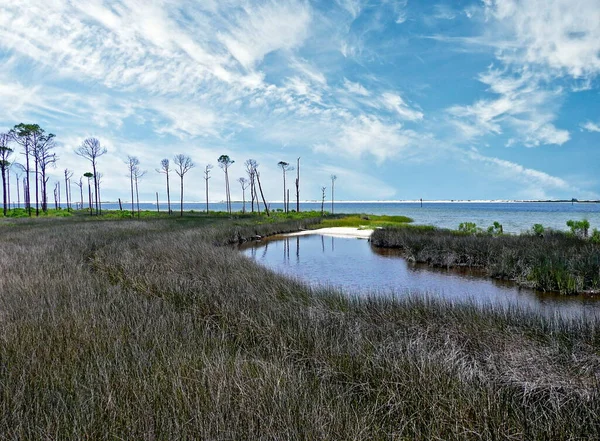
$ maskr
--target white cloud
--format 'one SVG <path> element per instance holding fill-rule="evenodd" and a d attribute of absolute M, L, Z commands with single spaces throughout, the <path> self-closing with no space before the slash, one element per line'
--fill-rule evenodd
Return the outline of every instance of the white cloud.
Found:
<path fill-rule="evenodd" d="M 342 124 L 339 132 L 330 137 L 327 143 L 315 143 L 314 147 L 315 151 L 336 155 L 340 154 L 356 158 L 367 156 L 372 156 L 380 163 L 388 159 L 396 157 L 410 158 L 418 154 L 418 147 L 422 141 L 416 133 L 410 130 L 404 130 L 400 124 L 389 124 L 371 115 L 361 115 Z"/>
<path fill-rule="evenodd" d="M 536 199 L 553 199 L 563 197 L 567 194 L 582 198 L 596 199 L 599 196 L 595 193 L 583 190 L 571 184 L 563 179 L 535 169 L 528 168 L 513 162 L 493 157 L 486 156 L 474 151 L 461 151 L 467 158 L 478 163 L 479 170 L 487 175 L 499 180 L 507 180 L 517 182 L 522 185 L 521 196 L 525 198 Z"/>
<path fill-rule="evenodd" d="M 395 112 L 403 119 L 413 121 L 419 120 L 423 119 L 423 113 L 419 111 L 411 109 L 398 94 L 387 92 L 382 94 L 381 99 L 381 104 L 387 109 Z"/>
<path fill-rule="evenodd" d="M 508 0 L 496 0 L 487 2 L 486 6 L 488 17 L 493 18 L 501 33 L 501 38 L 510 43 L 513 49 L 501 50 L 499 57 L 509 63 L 528 64 L 542 66 L 555 70 L 559 74 L 566 74 L 576 78 L 595 76 L 600 73 L 600 8 L 597 0 L 532 0 L 528 1 Z"/>
<path fill-rule="evenodd" d="M 600 132 L 600 124 L 591 122 L 592 121 L 589 121 L 581 125 L 582 128 L 590 132 Z"/>
<path fill-rule="evenodd" d="M 348 80 L 349 79 L 344 78 L 344 82 L 343 85 L 346 90 L 351 93 L 362 96 L 369 96 L 370 94 L 369 92 L 364 86 L 357 82 L 353 82 Z"/>
<path fill-rule="evenodd" d="M 311 18 L 310 10 L 306 4 L 293 1 L 273 1 L 259 6 L 245 6 L 242 13 L 235 14 L 231 19 L 234 24 L 228 32 L 219 33 L 219 38 L 239 63 L 247 69 L 251 68 L 267 54 L 280 49 L 291 49 L 300 45 L 306 36 Z"/>
<path fill-rule="evenodd" d="M 490 68 L 486 73 L 479 76 L 480 81 L 489 86 L 489 91 L 500 96 L 495 99 L 482 99 L 471 105 L 449 107 L 448 112 L 456 118 L 453 123 L 459 130 L 466 140 L 486 134 L 502 134 L 505 128 L 510 128 L 517 133 L 510 139 L 509 144 L 522 144 L 528 147 L 534 147 L 545 144 L 551 144 L 562 145 L 570 139 L 569 131 L 557 128 L 552 124 L 556 117 L 557 107 L 554 99 L 562 93 L 561 89 L 547 90 L 542 87 L 537 76 L 530 73 L 523 73 L 519 75 L 513 75 Z"/>

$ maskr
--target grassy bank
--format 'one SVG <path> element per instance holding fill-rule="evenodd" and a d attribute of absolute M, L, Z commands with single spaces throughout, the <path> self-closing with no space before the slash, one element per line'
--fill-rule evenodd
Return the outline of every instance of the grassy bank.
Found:
<path fill-rule="evenodd" d="M 549 291 L 557 291 L 567 295 L 600 289 L 600 245 L 591 241 L 561 232 L 547 231 L 542 237 L 532 234 L 512 235 L 468 234 L 429 227 L 411 227 L 409 228 L 391 228 L 375 231 L 371 239 L 374 246 L 401 249 L 410 260 L 438 267 L 456 267 L 461 266 L 482 268 L 492 277 L 514 280 L 522 286 Z"/>
<path fill-rule="evenodd" d="M 47 219 L 0 226 L 0 439 L 348 439 L 359 440 L 390 439 L 592 439 L 600 437 L 598 383 L 600 339 L 597 322 L 551 320 L 515 311 L 502 312 L 427 300 L 348 299 L 333 292 L 314 291 L 263 269 L 225 245 L 257 234 L 266 235 L 300 227 L 297 220 L 256 224 L 250 219 L 225 220 L 216 216 L 118 221 L 81 221 L 75 219 Z"/>

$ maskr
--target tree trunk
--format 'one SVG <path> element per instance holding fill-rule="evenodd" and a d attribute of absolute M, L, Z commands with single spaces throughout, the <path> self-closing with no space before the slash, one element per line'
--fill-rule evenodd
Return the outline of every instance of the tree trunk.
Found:
<path fill-rule="evenodd" d="M 135 217 L 134 216 L 135 207 L 134 204 L 135 204 L 134 193 L 133 172 L 133 169 L 130 169 L 130 176 L 131 196 L 131 218 Z"/>
<path fill-rule="evenodd" d="M 70 203 L 68 189 L 68 178 L 66 172 L 65 175 L 65 192 L 66 200 L 67 212 L 70 208 Z"/>
<path fill-rule="evenodd" d="M 168 214 L 170 214 L 172 213 L 171 209 L 170 198 L 170 194 L 169 179 L 169 175 L 167 170 L 166 175 L 167 190 L 168 208 Z"/>
<path fill-rule="evenodd" d="M 90 181 L 88 178 L 88 193 L 89 205 L 90 215 L 93 216 L 92 196 Z"/>
<path fill-rule="evenodd" d="M 206 212 L 208 215 L 209 209 L 209 178 L 208 175 L 205 179 L 206 191 Z"/>
<path fill-rule="evenodd" d="M 39 216 L 39 192 L 38 173 L 38 162 L 36 159 L 35 164 L 35 187 L 36 207 L 36 216 Z"/>
<path fill-rule="evenodd" d="M 181 183 L 181 187 L 180 192 L 181 190 L 180 203 L 180 217 L 183 217 L 183 204 L 184 196 L 184 192 L 183 173 L 180 177 Z"/>
<path fill-rule="evenodd" d="M 287 212 L 286 205 L 286 184 L 285 173 L 285 169 L 283 169 L 283 211 L 286 212 Z"/>
<path fill-rule="evenodd" d="M 124 210 L 122 208 L 122 203 L 121 198 L 118 198 L 119 206 L 120 211 Z"/>
<path fill-rule="evenodd" d="M 140 218 L 140 214 L 139 197 L 139 190 L 138 183 L 138 179 L 136 176 L 135 183 L 136 198 L 137 206 L 137 211 L 138 219 Z"/>
<path fill-rule="evenodd" d="M 7 216 L 7 196 L 6 175 L 6 168 L 3 164 L 2 169 L 2 174 L 3 194 L 3 210 L 4 216 Z"/>
<path fill-rule="evenodd" d="M 99 213 L 99 204 L 98 197 L 99 193 L 98 189 L 99 187 L 97 175 L 96 164 L 94 159 L 92 162 L 94 178 L 94 182 L 95 200 L 96 215 L 100 214 Z"/>
<path fill-rule="evenodd" d="M 296 187 L 296 211 L 300 213 L 299 196 L 299 187 L 300 171 L 300 167 L 299 162 L 300 164 L 300 158 L 297 158 L 297 170 Z"/>
<path fill-rule="evenodd" d="M 17 174 L 17 195 L 18 199 L 17 208 L 20 208 L 20 188 L 19 177 Z"/>
<path fill-rule="evenodd" d="M 30 218 L 32 215 L 32 211 L 30 201 L 30 176 L 29 148 L 27 144 L 25 148 L 26 164 L 26 189 L 24 189 L 24 197 L 27 210 L 28 208 L 28 214 Z"/>
<path fill-rule="evenodd" d="M 158 192 L 156 192 L 157 208 L 157 213 L 160 213 L 159 201 L 159 197 Z"/>
<path fill-rule="evenodd" d="M 7 168 L 7 181 L 6 179 L 7 185 L 7 195 L 8 207 L 10 210 L 11 203 L 10 194 L 10 170 L 11 169 Z"/>
<path fill-rule="evenodd" d="M 269 211 L 264 195 L 260 181 L 259 177 L 259 173 L 257 171 L 256 175 L 259 188 L 263 202 L 265 210 L 265 212 L 268 217 L 270 216 Z"/>

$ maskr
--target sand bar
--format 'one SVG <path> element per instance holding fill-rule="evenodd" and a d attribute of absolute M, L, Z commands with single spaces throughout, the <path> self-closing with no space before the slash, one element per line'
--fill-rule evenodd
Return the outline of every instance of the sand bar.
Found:
<path fill-rule="evenodd" d="M 285 236 L 299 236 L 317 234 L 329 236 L 346 237 L 361 238 L 368 239 L 371 235 L 373 231 L 372 229 L 361 229 L 353 227 L 328 227 L 330 228 L 325 228 L 310 230 L 305 230 L 288 234 Z"/>

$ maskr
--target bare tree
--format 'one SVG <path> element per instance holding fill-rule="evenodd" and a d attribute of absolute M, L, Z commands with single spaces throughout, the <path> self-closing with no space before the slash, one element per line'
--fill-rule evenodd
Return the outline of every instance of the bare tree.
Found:
<path fill-rule="evenodd" d="M 243 208 L 242 212 L 244 213 L 246 212 L 245 203 L 245 191 L 248 187 L 249 186 L 249 182 L 246 178 L 242 177 L 241 176 L 238 180 L 241 186 L 243 194 Z"/>
<path fill-rule="evenodd" d="M 98 204 L 99 202 L 100 213 L 102 213 L 102 205 L 101 194 L 100 190 L 102 182 L 103 182 L 102 179 L 104 176 L 104 174 L 100 172 L 98 172 L 97 175 L 97 182 L 98 186 L 97 190 Z"/>
<path fill-rule="evenodd" d="M 322 195 L 321 212 L 321 216 L 325 215 L 324 214 L 324 207 L 325 195 L 326 187 L 322 186 L 324 187 L 321 187 Z"/>
<path fill-rule="evenodd" d="M 95 200 L 96 210 L 96 215 L 101 214 L 100 212 L 98 196 L 99 192 L 98 190 L 97 169 L 97 161 L 99 157 L 107 153 L 107 149 L 102 147 L 100 141 L 96 138 L 87 138 L 82 143 L 75 151 L 75 153 L 91 162 L 93 171 L 94 181 Z"/>
<path fill-rule="evenodd" d="M 59 182 L 57 182 L 55 183 L 54 192 L 53 190 L 54 197 L 55 209 L 58 210 L 59 204 Z"/>
<path fill-rule="evenodd" d="M 36 176 L 38 172 L 39 167 L 39 178 L 41 183 L 42 193 L 42 211 L 47 213 L 47 185 L 49 178 L 47 175 L 47 168 L 50 166 L 54 166 L 57 160 L 57 156 L 53 151 L 55 147 L 55 134 L 45 134 L 41 128 L 37 142 L 33 148 L 33 153 L 36 164 Z M 37 184 L 36 186 L 36 211 L 37 209 Z"/>
<path fill-rule="evenodd" d="M 169 159 L 166 159 L 166 158 L 161 160 L 161 169 L 156 169 L 157 172 L 162 173 L 166 175 L 166 187 L 167 191 L 168 207 L 168 213 L 170 214 L 172 213 L 170 201 L 170 191 L 169 180 L 170 164 Z"/>
<path fill-rule="evenodd" d="M 177 165 L 178 169 L 174 169 L 180 178 L 181 185 L 180 196 L 180 216 L 183 217 L 183 211 L 184 189 L 184 176 L 189 170 L 195 166 L 190 157 L 186 155 L 182 154 L 177 154 L 173 159 L 175 164 Z"/>
<path fill-rule="evenodd" d="M 337 178 L 337 176 L 332 174 L 331 176 L 332 188 L 331 187 L 332 194 L 331 205 L 332 209 L 331 212 L 333 215 L 334 211 L 334 185 L 335 181 Z"/>
<path fill-rule="evenodd" d="M 141 179 L 147 172 L 146 170 L 140 170 L 139 166 L 135 168 L 134 174 L 136 197 L 137 207 L 138 219 L 140 216 L 139 193 L 139 182 Z"/>
<path fill-rule="evenodd" d="M 263 202 L 266 215 L 270 217 L 268 206 L 265 199 L 260 180 L 260 174 L 258 171 L 258 164 L 256 164 L 255 171 L 255 173 L 257 181 Z"/>
<path fill-rule="evenodd" d="M 230 188 L 229 184 L 228 173 L 228 168 L 235 162 L 227 155 L 221 155 L 218 159 L 219 167 L 224 170 L 226 185 L 226 194 L 227 210 L 230 215 L 232 211 L 231 206 Z"/>
<path fill-rule="evenodd" d="M 67 210 L 71 210 L 71 204 L 70 185 L 71 179 L 73 175 L 73 171 L 71 171 L 66 168 L 65 170 L 64 168 L 65 186 L 65 190 L 66 200 Z"/>
<path fill-rule="evenodd" d="M 126 162 L 128 169 L 130 179 L 131 197 L 131 217 L 134 217 L 135 208 L 134 189 L 134 179 L 137 173 L 139 173 L 139 161 L 137 157 L 133 156 L 128 156 Z"/>
<path fill-rule="evenodd" d="M 300 172 L 300 157 L 298 157 L 297 160 L 297 166 L 296 171 L 297 169 L 297 175 L 295 183 L 296 185 L 296 212 L 300 212 L 299 198 L 300 190 L 299 192 Z"/>
<path fill-rule="evenodd" d="M 92 198 L 91 185 L 91 181 L 93 177 L 94 179 L 94 174 L 90 172 L 86 172 L 83 176 L 87 178 L 88 182 L 88 195 L 89 207 L 90 215 L 93 215 Z"/>
<path fill-rule="evenodd" d="M 80 188 L 80 208 L 78 209 L 83 209 L 83 184 L 82 177 L 80 177 L 79 181 L 74 183 Z"/>
<path fill-rule="evenodd" d="M 289 163 L 283 161 L 279 161 L 281 162 L 278 162 L 278 166 L 282 169 L 283 175 L 283 198 L 284 212 L 288 213 L 288 206 L 286 194 L 286 173 L 289 169 L 289 171 L 293 170 L 293 167 L 290 167 Z"/>
<path fill-rule="evenodd" d="M 21 174 L 17 172 L 15 172 L 17 188 L 17 208 L 20 208 L 20 182 Z"/>
<path fill-rule="evenodd" d="M 206 194 L 206 213 L 210 212 L 209 211 L 209 179 L 211 178 L 210 173 L 210 172 L 213 167 L 211 164 L 207 164 L 205 168 L 204 173 L 205 186 Z"/>
<path fill-rule="evenodd" d="M 260 215 L 260 207 L 258 201 L 258 197 L 255 184 L 256 178 L 256 168 L 258 165 L 257 161 L 253 159 L 249 159 L 245 161 L 246 171 L 247 172 L 250 185 L 251 199 L 251 211 L 254 212 L 254 203 L 256 199 L 258 211 Z"/>
<path fill-rule="evenodd" d="M 7 203 L 8 199 L 7 182 L 7 177 L 6 175 L 10 165 L 9 159 L 14 150 L 9 147 L 9 143 L 11 140 L 11 136 L 7 133 L 0 133 L 0 167 L 2 175 L 3 195 L 3 210 L 4 216 L 7 216 Z"/>

